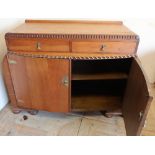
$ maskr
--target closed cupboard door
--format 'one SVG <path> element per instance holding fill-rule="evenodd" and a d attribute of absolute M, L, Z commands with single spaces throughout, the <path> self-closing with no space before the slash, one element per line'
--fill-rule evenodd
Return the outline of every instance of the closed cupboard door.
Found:
<path fill-rule="evenodd" d="M 144 125 L 147 113 L 149 109 L 152 98 L 150 95 L 149 91 L 149 87 L 147 83 L 146 79 L 140 65 L 139 61 L 135 58 L 133 58 L 129 75 L 128 81 L 124 98 L 123 109 L 123 114 L 125 123 L 126 131 L 127 135 L 133 136 L 136 135 L 140 135 L 142 129 Z"/>
<path fill-rule="evenodd" d="M 69 80 L 70 60 L 56 59 L 34 58 L 29 57 L 25 57 L 12 55 L 8 55 L 8 60 L 12 79 L 16 97 L 17 99 L 17 105 L 22 108 L 34 109 L 51 111 L 56 112 L 68 112 L 69 110 Z"/>

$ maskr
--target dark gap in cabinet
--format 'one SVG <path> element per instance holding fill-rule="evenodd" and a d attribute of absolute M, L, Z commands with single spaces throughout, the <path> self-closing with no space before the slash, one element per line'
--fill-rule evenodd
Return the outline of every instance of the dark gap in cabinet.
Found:
<path fill-rule="evenodd" d="M 122 103 L 123 97 L 125 91 L 129 70 L 130 70 L 131 60 L 130 58 L 126 59 L 119 59 L 97 60 L 72 60 L 71 85 L 71 107 L 72 111 L 97 111 L 110 110 L 119 109 L 122 107 Z"/>

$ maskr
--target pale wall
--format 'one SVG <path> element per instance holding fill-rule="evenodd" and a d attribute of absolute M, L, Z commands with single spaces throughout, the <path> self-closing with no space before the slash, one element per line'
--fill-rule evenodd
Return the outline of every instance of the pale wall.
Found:
<path fill-rule="evenodd" d="M 6 91 L 3 80 L 2 71 L 2 65 L 1 65 L 3 57 L 6 52 L 6 47 L 4 38 L 5 32 L 7 32 L 18 25 L 24 21 L 25 20 L 19 19 L 0 19 L 0 110 L 7 104 L 8 100 L 7 94 Z"/>
<path fill-rule="evenodd" d="M 138 54 L 140 59 L 141 59 L 142 65 L 150 82 L 153 83 L 155 80 L 155 20 L 137 19 L 130 19 L 126 20 L 123 20 L 125 24 L 138 34 L 140 37 L 140 42 L 138 50 Z M 25 21 L 22 19 L 0 19 L 0 65 L 3 57 L 6 52 L 6 47 L 4 37 L 5 32 L 7 32 L 13 28 Z M 8 100 L 5 87 L 3 82 L 2 75 L 2 70 L 0 67 L 0 109 L 1 109 L 7 104 Z"/>

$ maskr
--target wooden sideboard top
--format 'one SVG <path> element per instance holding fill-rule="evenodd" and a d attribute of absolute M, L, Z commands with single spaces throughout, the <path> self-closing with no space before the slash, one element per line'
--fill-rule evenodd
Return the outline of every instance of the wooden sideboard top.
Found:
<path fill-rule="evenodd" d="M 23 24 L 18 27 L 5 35 L 6 43 L 8 51 L 15 52 L 54 52 L 63 54 L 66 53 L 78 53 L 79 55 L 87 53 L 87 55 L 94 54 L 99 54 L 103 56 L 105 54 L 111 54 L 116 55 L 120 54 L 125 55 L 131 55 L 136 54 L 139 41 L 139 37 L 133 32 L 123 25 L 123 22 L 119 21 L 82 21 L 73 20 L 75 21 L 67 20 L 26 20 Z"/>
<path fill-rule="evenodd" d="M 8 33 L 7 32 L 7 36 L 11 35 L 26 34 L 30 34 L 28 35 L 35 34 L 45 34 L 43 35 L 51 34 L 56 35 L 54 34 L 61 35 L 107 35 L 119 37 L 119 36 L 123 37 L 124 36 L 129 39 L 133 39 L 138 39 L 138 36 L 133 32 L 123 25 L 123 22 L 119 21 L 87 21 L 69 20 L 25 20 L 25 23 L 21 24 L 20 26 L 13 30 Z M 130 38 L 129 36 L 130 36 L 132 37 Z"/>

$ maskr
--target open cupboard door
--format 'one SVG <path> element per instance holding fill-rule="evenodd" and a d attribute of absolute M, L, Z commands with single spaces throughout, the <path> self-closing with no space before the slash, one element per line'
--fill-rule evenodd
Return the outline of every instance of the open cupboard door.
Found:
<path fill-rule="evenodd" d="M 127 85 L 126 90 L 124 97 L 123 106 L 123 113 L 126 130 L 127 135 L 130 136 L 140 135 L 142 129 L 144 125 L 148 110 L 149 110 L 150 104 L 152 100 L 152 98 L 149 93 L 147 81 L 146 80 L 143 72 L 141 68 L 137 58 L 133 58 L 130 71 Z"/>

